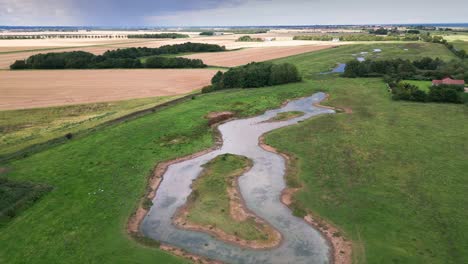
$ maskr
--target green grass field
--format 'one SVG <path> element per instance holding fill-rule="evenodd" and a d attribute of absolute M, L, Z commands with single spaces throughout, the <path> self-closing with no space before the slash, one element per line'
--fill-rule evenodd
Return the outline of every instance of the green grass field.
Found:
<path fill-rule="evenodd" d="M 363 56 L 368 59 L 388 59 L 401 58 L 415 60 L 425 57 L 438 57 L 444 60 L 449 60 L 456 59 L 455 55 L 444 46 L 440 44 L 418 42 L 416 43 L 400 43 L 394 44 L 384 43 L 349 45 L 340 46 L 336 48 L 323 50 L 306 54 L 302 54 L 286 58 L 274 60 L 274 62 L 280 63 L 287 62 L 297 65 L 305 78 L 318 78 L 317 74 L 321 72 L 327 72 L 336 67 L 336 63 L 345 63 L 358 57 L 361 56 L 360 52 L 369 52 Z M 373 52 L 374 49 L 380 49 L 383 51 L 379 53 Z"/>
<path fill-rule="evenodd" d="M 305 188 L 296 195 L 297 202 L 301 207 L 316 213 L 343 229 L 347 236 L 355 241 L 355 263 L 464 263 L 468 261 L 468 239 L 464 234 L 468 227 L 468 210 L 462 208 L 468 201 L 467 191 L 468 179 L 465 175 L 468 170 L 468 126 L 468 107 L 464 105 L 442 104 L 424 104 L 392 101 L 382 81 L 373 79 L 348 79 L 345 86 L 336 85 L 343 79 L 322 81 L 332 97 L 327 104 L 352 109 L 354 113 L 320 117 L 269 134 L 266 138 L 267 143 L 297 158 L 295 164 L 298 177 Z M 303 61 L 297 57 L 290 60 L 304 68 L 314 67 L 314 60 L 304 57 Z"/>
<path fill-rule="evenodd" d="M 187 220 L 192 223 L 207 227 L 211 226 L 215 226 L 227 233 L 238 237 L 245 240 L 267 240 L 267 234 L 261 231 L 261 227 L 252 219 L 248 219 L 244 221 L 237 221 L 232 218 L 230 212 L 230 198 L 228 194 L 228 188 L 232 187 L 232 182 L 237 180 L 236 178 L 240 176 L 248 169 L 252 166 L 252 161 L 245 157 L 230 154 L 226 154 L 215 158 L 204 166 L 204 170 L 199 178 L 193 184 L 192 188 L 193 190 L 190 196 L 187 209 L 188 211 Z"/>
<path fill-rule="evenodd" d="M 167 97 L 162 97 L 148 98 L 114 102 L 77 105 L 34 109 L 4 111 L 0 111 L 0 155 L 17 151 L 26 147 L 58 137 L 63 137 L 68 133 L 72 133 L 91 128 L 107 121 L 112 120 L 130 113 L 150 108 L 160 104 L 177 98 L 177 96 Z"/>
<path fill-rule="evenodd" d="M 458 49 L 462 49 L 468 52 L 468 37 L 467 40 L 463 41 L 456 41 L 450 43 L 452 44 Z"/>
<path fill-rule="evenodd" d="M 11 169 L 2 175 L 13 181 L 41 183 L 55 188 L 34 205 L 20 214 L 0 230 L 0 263 L 180 263 L 184 261 L 154 248 L 144 247 L 128 237 L 125 230 L 126 223 L 145 191 L 147 179 L 156 163 L 196 152 L 213 145 L 212 131 L 204 117 L 208 112 L 233 111 L 239 117 L 256 115 L 267 109 L 279 107 L 284 100 L 309 95 L 319 90 L 331 93 L 330 105 L 353 108 L 353 114 L 341 114 L 315 118 L 295 126 L 274 132 L 267 137 L 267 142 L 298 157 L 296 170 L 305 187 L 297 196 L 298 204 L 321 215 L 341 228 L 348 237 L 356 241 L 356 263 L 464 263 L 468 261 L 468 240 L 465 235 L 468 228 L 467 192 L 468 180 L 465 175 L 468 170 L 467 127 L 468 109 L 466 105 L 404 103 L 392 101 L 383 81 L 375 79 L 344 79 L 333 75 L 323 76 L 317 74 L 334 66 L 336 62 L 345 62 L 352 54 L 367 48 L 382 48 L 381 56 L 417 58 L 423 56 L 454 58 L 442 45 L 421 43 L 421 49 L 404 51 L 406 43 L 347 46 L 277 60 L 296 64 L 305 77 L 305 82 L 274 87 L 245 90 L 231 90 L 198 96 L 194 99 L 137 119 L 104 128 L 85 137 L 78 138 L 25 158 L 0 165 Z"/>
<path fill-rule="evenodd" d="M 14 182 L 4 178 L 0 178 L 0 229 L 12 220 L 17 215 L 39 200 L 43 195 L 52 190 L 50 186 L 38 184 L 34 184 L 27 182 Z"/>
<path fill-rule="evenodd" d="M 430 81 L 426 81 L 408 80 L 403 80 L 402 82 L 417 86 L 420 90 L 427 92 L 429 92 L 429 89 L 431 85 L 432 87 L 432 82 Z"/>

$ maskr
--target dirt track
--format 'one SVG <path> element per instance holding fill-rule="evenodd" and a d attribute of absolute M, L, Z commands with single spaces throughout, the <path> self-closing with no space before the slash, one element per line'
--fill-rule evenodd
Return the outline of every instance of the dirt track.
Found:
<path fill-rule="evenodd" d="M 290 56 L 303 53 L 315 51 L 333 47 L 330 45 L 324 45 L 320 46 L 309 46 L 275 47 L 253 48 L 221 53 L 205 53 L 189 55 L 184 57 L 203 60 L 205 64 L 215 66 L 233 67 L 243 65 L 255 61 L 257 62 Z"/>
<path fill-rule="evenodd" d="M 156 70 L 58 70 L 10 71 L 0 71 L 0 110 L 30 108 L 64 105 L 122 100 L 136 98 L 176 95 L 187 93 L 209 84 L 212 77 L 216 72 L 215 70 L 196 69 L 182 70 Z"/>

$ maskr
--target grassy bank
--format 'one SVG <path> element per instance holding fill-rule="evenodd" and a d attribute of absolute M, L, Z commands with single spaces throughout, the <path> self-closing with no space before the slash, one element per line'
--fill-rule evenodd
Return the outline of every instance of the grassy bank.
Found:
<path fill-rule="evenodd" d="M 165 97 L 157 97 L 105 103 L 97 103 L 67 106 L 31 109 L 20 110 L 0 111 L 0 155 L 14 152 L 32 145 L 46 141 L 58 137 L 63 137 L 69 133 L 73 133 L 90 128 L 94 127 L 107 121 L 115 119 L 130 113 L 150 108 L 162 103 L 178 98 L 177 96 L 167 96 Z"/>
<path fill-rule="evenodd" d="M 326 116 L 304 122 L 299 125 L 273 132 L 266 137 L 266 142 L 282 151 L 293 154 L 298 159 L 296 171 L 305 188 L 295 196 L 299 205 L 324 217 L 343 229 L 347 236 L 366 248 L 355 247 L 355 253 L 359 258 L 358 263 L 463 263 L 468 261 L 468 240 L 464 234 L 468 227 L 468 210 L 462 209 L 468 202 L 466 194 L 468 183 L 466 172 L 468 168 L 468 129 L 466 125 L 468 118 L 468 107 L 462 105 L 406 103 L 391 101 L 382 82 L 375 80 L 350 80 L 346 87 L 331 89 L 330 105 L 351 107 L 354 111 L 351 115 Z"/>
<path fill-rule="evenodd" d="M 324 79 L 323 84 L 328 88 L 331 96 L 327 104 L 352 109 L 353 113 L 322 117 L 306 121 L 298 125 L 273 132 L 266 137 L 267 143 L 297 158 L 293 169 L 304 188 L 295 197 L 297 206 L 316 213 L 343 229 L 347 236 L 356 242 L 354 251 L 356 263 L 463 263 L 468 261 L 468 239 L 463 235 L 468 227 L 468 211 L 462 208 L 468 201 L 467 193 L 468 180 L 465 173 L 468 169 L 468 126 L 468 109 L 467 105 L 410 103 L 392 101 L 383 81 L 375 79 L 347 79 L 345 85 L 337 85 L 338 79 Z M 310 55 L 286 59 L 301 66 L 302 70 L 316 69 L 314 56 L 325 57 L 336 56 L 330 54 Z M 442 53 L 425 54 L 438 57 Z"/>
<path fill-rule="evenodd" d="M 36 202 L 44 195 L 52 189 L 50 186 L 39 184 L 35 184 L 27 182 L 15 182 L 4 178 L 0 178 L 0 229 L 12 220 L 15 216 L 19 214 L 24 210 L 25 210 Z"/>
<path fill-rule="evenodd" d="M 243 221 L 235 220 L 231 215 L 231 197 L 227 191 L 231 188 L 236 188 L 235 180 L 252 166 L 252 161 L 245 157 L 228 154 L 217 157 L 204 166 L 204 170 L 200 176 L 192 185 L 193 191 L 189 197 L 186 209 L 188 214 L 186 218 L 190 223 L 207 227 L 213 226 L 220 229 L 228 234 L 236 236 L 244 240 L 267 240 L 267 234 L 262 231 L 262 227 L 255 223 L 254 219 L 247 218 Z"/>

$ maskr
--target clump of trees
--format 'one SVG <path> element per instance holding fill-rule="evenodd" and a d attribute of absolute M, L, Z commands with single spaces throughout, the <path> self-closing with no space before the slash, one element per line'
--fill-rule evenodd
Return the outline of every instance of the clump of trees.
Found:
<path fill-rule="evenodd" d="M 120 49 L 107 51 L 103 54 L 103 56 L 115 58 L 135 58 L 153 56 L 157 55 L 172 54 L 186 53 L 193 52 L 216 52 L 225 51 L 226 47 L 213 44 L 195 43 L 188 42 L 182 44 L 168 45 L 162 46 L 158 48 L 149 48 L 145 47 L 131 48 Z"/>
<path fill-rule="evenodd" d="M 294 65 L 286 63 L 282 64 L 276 64 L 264 62 L 258 63 L 253 62 L 244 66 L 233 68 L 224 73 L 220 71 L 211 79 L 211 86 L 206 87 L 203 89 L 203 93 L 219 90 L 237 88 L 254 88 L 277 85 L 301 81 L 302 79 L 297 69 Z"/>
<path fill-rule="evenodd" d="M 168 39 L 185 38 L 189 38 L 189 35 L 176 33 L 160 33 L 158 34 L 134 34 L 128 35 L 128 38 L 145 38 L 164 39 Z"/>
<path fill-rule="evenodd" d="M 253 38 L 247 35 L 246 36 L 242 36 L 237 39 L 237 42 L 263 42 L 263 39 L 259 38 Z"/>
<path fill-rule="evenodd" d="M 203 32 L 202 32 L 198 35 L 205 36 L 213 36 L 215 34 L 214 31 L 205 31 Z"/>
<path fill-rule="evenodd" d="M 464 101 L 463 95 L 464 89 L 462 86 L 450 85 L 445 85 L 431 86 L 428 93 L 420 89 L 416 86 L 404 82 L 400 82 L 397 84 L 391 84 L 390 87 L 392 91 L 392 98 L 395 100 L 401 100 L 421 102 L 436 102 L 459 103 L 463 103 Z"/>
<path fill-rule="evenodd" d="M 350 78 L 365 77 L 385 77 L 388 82 L 397 82 L 404 79 L 421 80 L 441 79 L 447 76 L 451 76 L 456 79 L 463 79 L 468 82 L 468 62 L 466 62 L 455 60 L 449 62 L 445 62 L 437 58 L 435 59 L 427 57 L 414 61 L 400 59 L 386 60 L 368 60 L 361 62 L 355 60 L 349 61 L 342 76 Z"/>
<path fill-rule="evenodd" d="M 182 58 L 176 58 L 162 57 L 159 55 L 193 52 L 207 52 L 224 51 L 225 47 L 210 44 L 190 43 L 163 46 L 159 48 L 134 48 L 120 49 L 106 52 L 102 55 L 95 55 L 91 53 L 80 51 L 40 54 L 34 55 L 25 60 L 17 60 L 9 68 L 15 70 L 24 69 L 95 69 L 118 68 L 202 68 L 207 66 L 200 60 L 194 60 Z M 142 64 L 140 57 L 150 57 Z"/>
<path fill-rule="evenodd" d="M 420 34 L 421 33 L 420 30 L 414 29 L 410 29 L 406 31 L 406 33 L 411 34 Z"/>
<path fill-rule="evenodd" d="M 98 56 L 85 52 L 80 51 L 76 52 L 70 52 L 56 53 L 40 54 L 32 56 L 26 60 L 18 60 L 9 67 L 14 70 L 23 69 L 99 69 L 122 68 L 128 69 L 137 68 L 202 68 L 207 67 L 201 60 L 195 59 L 190 59 L 174 57 L 167 57 L 155 56 L 147 58 L 143 64 L 139 58 L 117 58 L 102 56 Z"/>
<path fill-rule="evenodd" d="M 369 30 L 370 35 L 371 34 L 380 35 L 387 35 L 389 32 L 390 31 L 384 28 L 381 27 L 377 29 L 373 29 Z"/>

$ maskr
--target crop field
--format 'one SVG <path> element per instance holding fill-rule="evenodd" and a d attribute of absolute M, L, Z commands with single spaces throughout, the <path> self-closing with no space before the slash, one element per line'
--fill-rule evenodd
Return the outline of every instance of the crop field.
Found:
<path fill-rule="evenodd" d="M 204 69 L 164 70 L 159 69 L 145 70 L 44 70 L 22 71 L 0 71 L 0 79 L 2 83 L 0 90 L 0 110 L 17 109 L 65 105 L 113 101 L 136 98 L 179 95 L 191 92 L 209 84 L 212 77 L 217 70 Z"/>
<path fill-rule="evenodd" d="M 208 65 L 214 66 L 233 67 L 243 65 L 254 61 L 259 62 L 284 57 L 325 49 L 331 48 L 331 45 L 324 45 L 322 46 L 308 46 L 286 47 L 278 47 L 252 48 L 220 53 L 205 53 L 189 55 L 184 57 L 192 59 L 201 59 Z"/>

